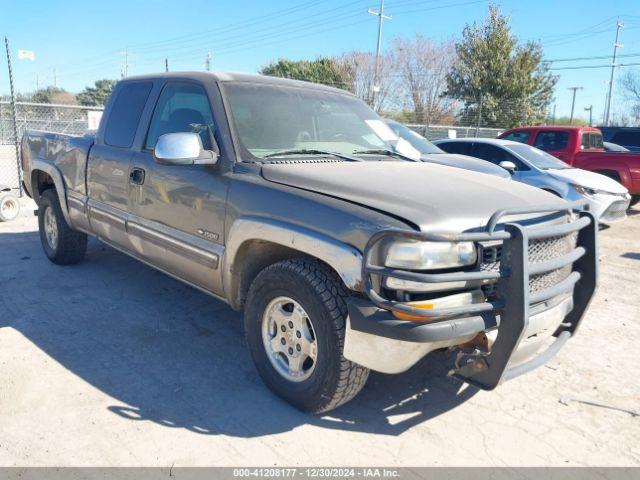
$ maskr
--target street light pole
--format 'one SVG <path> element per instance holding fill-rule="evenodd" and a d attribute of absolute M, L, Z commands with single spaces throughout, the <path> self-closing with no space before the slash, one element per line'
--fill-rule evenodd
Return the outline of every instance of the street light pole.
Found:
<path fill-rule="evenodd" d="M 574 114 L 574 110 L 577 90 L 580 90 L 584 88 L 582 87 L 569 87 L 568 90 L 573 90 L 573 94 L 571 107 L 570 124 L 571 125 L 572 125 Z"/>
<path fill-rule="evenodd" d="M 592 124 L 592 117 L 593 105 L 588 106 L 590 107 L 585 107 L 584 110 L 589 112 L 589 125 L 591 128 Z"/>

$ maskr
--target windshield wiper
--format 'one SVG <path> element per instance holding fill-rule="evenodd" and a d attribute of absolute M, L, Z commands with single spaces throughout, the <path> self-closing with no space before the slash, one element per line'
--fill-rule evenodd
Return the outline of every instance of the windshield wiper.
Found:
<path fill-rule="evenodd" d="M 394 156 L 402 158 L 407 160 L 414 161 L 418 161 L 411 158 L 407 156 L 391 150 L 385 149 L 372 149 L 368 150 L 358 150 L 351 153 L 357 155 L 365 155 L 369 154 L 374 155 L 382 155 L 394 157 Z"/>
<path fill-rule="evenodd" d="M 362 161 L 361 159 L 337 152 L 326 151 L 317 149 L 290 149 L 276 152 L 266 155 L 262 158 L 270 158 L 282 156 L 293 155 L 328 155 L 340 158 L 351 161 Z"/>

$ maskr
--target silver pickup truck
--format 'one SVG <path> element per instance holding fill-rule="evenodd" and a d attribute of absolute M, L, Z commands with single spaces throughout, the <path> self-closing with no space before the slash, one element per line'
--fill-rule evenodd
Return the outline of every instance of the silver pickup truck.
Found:
<path fill-rule="evenodd" d="M 451 375 L 484 389 L 493 389 L 502 381 L 530 370 L 549 359 L 576 332 L 596 285 L 596 230 L 592 215 L 542 190 L 492 176 L 414 160 L 401 151 L 397 137 L 365 103 L 343 91 L 303 82 L 242 74 L 171 73 L 128 78 L 118 83 L 108 103 L 97 134 L 79 137 L 28 131 L 21 142 L 25 189 L 37 201 L 42 248 L 51 261 L 64 266 L 84 259 L 88 234 L 135 258 L 244 311 L 246 339 L 258 372 L 270 389 L 300 409 L 316 413 L 330 410 L 352 399 L 364 386 L 370 369 L 388 373 L 403 373 L 434 349 L 451 348 Z"/>

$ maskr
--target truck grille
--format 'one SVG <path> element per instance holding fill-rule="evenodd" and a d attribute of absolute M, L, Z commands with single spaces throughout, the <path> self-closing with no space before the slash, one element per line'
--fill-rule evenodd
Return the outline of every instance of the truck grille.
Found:
<path fill-rule="evenodd" d="M 567 235 L 551 237 L 538 240 L 530 240 L 528 247 L 529 264 L 533 264 L 548 261 L 570 253 L 576 247 L 577 241 L 577 233 Z M 572 267 L 571 265 L 548 272 L 530 276 L 529 282 L 530 292 L 535 292 L 547 289 L 567 278 L 571 271 Z M 495 245 L 483 245 L 482 252 L 482 258 L 480 268 L 483 271 L 498 271 L 500 268 L 500 263 L 502 255 L 502 244 Z M 488 286 L 485 289 L 485 294 L 489 295 L 495 293 L 495 286 Z"/>

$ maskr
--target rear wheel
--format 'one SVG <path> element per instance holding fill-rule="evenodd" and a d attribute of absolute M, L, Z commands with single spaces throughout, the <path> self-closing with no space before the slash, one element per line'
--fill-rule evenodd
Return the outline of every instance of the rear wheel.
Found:
<path fill-rule="evenodd" d="M 61 265 L 69 265 L 78 263 L 83 260 L 86 252 L 87 244 L 87 235 L 72 229 L 68 224 L 65 219 L 61 209 L 56 191 L 52 189 L 44 191 L 39 204 L 38 215 L 39 231 L 42 245 L 46 255 L 52 262 Z"/>
<path fill-rule="evenodd" d="M 640 202 L 640 195 L 633 195 L 630 202 L 630 206 L 634 206 Z"/>
<path fill-rule="evenodd" d="M 245 331 L 248 345 L 255 364 L 262 379 L 273 392 L 298 408 L 313 413 L 321 413 L 335 408 L 351 400 L 364 386 L 369 373 L 367 369 L 344 358 L 343 352 L 348 291 L 334 272 L 324 264 L 312 260 L 299 259 L 280 262 L 266 268 L 258 275 L 250 287 L 245 310 Z"/>
<path fill-rule="evenodd" d="M 15 219 L 18 215 L 20 211 L 20 205 L 19 200 L 16 196 L 7 193 L 7 194 L 0 195 L 0 221 L 4 222 L 9 221 Z"/>

